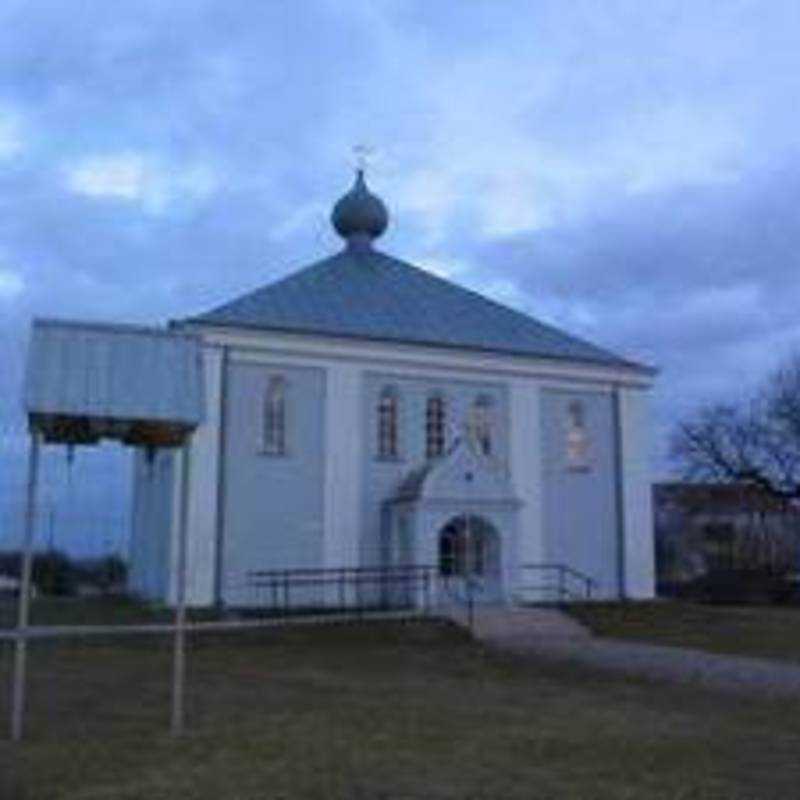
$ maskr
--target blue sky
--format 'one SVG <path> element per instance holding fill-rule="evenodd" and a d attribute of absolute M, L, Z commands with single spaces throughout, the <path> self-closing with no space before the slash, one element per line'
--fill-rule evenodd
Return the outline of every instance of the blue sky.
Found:
<path fill-rule="evenodd" d="M 796 2 L 637 2 L 494 2 L 276 2 L 181 0 L 85 1 L 5 0 L 0 7 L 0 370 L 0 525 L 17 511 L 24 468 L 24 425 L 19 400 L 27 329 L 32 315 L 156 322 L 196 313 L 302 266 L 340 246 L 327 220 L 331 204 L 351 183 L 352 146 L 363 141 L 375 148 L 369 180 L 391 208 L 392 222 L 382 248 L 561 327 L 662 369 L 656 394 L 655 466 L 664 472 L 664 444 L 673 421 L 698 403 L 737 396 L 800 345 L 800 288 L 796 276 L 800 238 L 800 5 Z M 71 514 L 124 520 L 125 464 L 101 454 L 79 454 L 68 492 L 63 453 L 45 463 L 45 496 L 59 521 Z M 68 543 L 107 537 L 62 523 Z"/>

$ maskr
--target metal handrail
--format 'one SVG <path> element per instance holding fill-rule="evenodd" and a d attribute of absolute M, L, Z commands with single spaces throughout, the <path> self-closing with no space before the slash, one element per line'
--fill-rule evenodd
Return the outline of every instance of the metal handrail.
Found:
<path fill-rule="evenodd" d="M 272 569 L 248 571 L 242 588 L 249 597 L 253 607 L 270 608 L 287 612 L 316 604 L 308 602 L 308 593 L 303 600 L 301 593 L 310 589 L 333 589 L 334 601 L 331 605 L 331 591 L 326 594 L 322 605 L 361 612 L 374 608 L 421 606 L 426 611 L 430 610 L 432 601 L 442 590 L 455 604 L 464 608 L 471 626 L 480 584 L 463 575 L 443 576 L 436 565 L 425 564 L 408 564 L 394 566 Z M 591 600 L 597 583 L 593 578 L 568 564 L 544 562 L 523 564 L 518 568 L 521 573 L 536 573 L 543 576 L 540 584 L 516 586 L 519 591 L 541 593 L 560 602 L 571 600 Z"/>
<path fill-rule="evenodd" d="M 327 576 L 333 574 L 338 575 L 342 574 L 351 575 L 394 573 L 421 573 L 435 569 L 435 565 L 415 564 L 407 565 L 378 566 L 368 567 L 335 567 L 287 568 L 263 570 L 254 570 L 248 571 L 247 575 L 254 578 L 263 577 L 283 576 L 288 574 L 292 576 L 315 575 Z"/>
<path fill-rule="evenodd" d="M 405 565 L 374 567 L 294 568 L 286 569 L 251 570 L 245 573 L 245 581 L 242 587 L 247 593 L 258 592 L 255 606 L 289 611 L 302 607 L 303 603 L 297 604 L 297 590 L 335 588 L 337 597 L 334 607 L 359 612 L 375 607 L 399 607 L 409 604 L 416 605 L 421 598 L 424 610 L 429 609 L 436 569 L 433 565 Z M 401 595 L 406 597 L 406 603 L 397 602 L 398 597 L 390 598 L 389 593 L 398 589 L 404 590 Z M 376 593 L 377 602 L 364 602 L 364 595 L 369 596 L 371 591 Z M 330 608 L 331 604 L 329 598 L 324 604 Z"/>
<path fill-rule="evenodd" d="M 303 601 L 301 593 L 316 589 L 333 589 L 321 603 L 330 611 L 336 609 L 360 615 L 375 608 L 393 608 L 416 607 L 423 616 L 431 613 L 439 600 L 445 595 L 454 607 L 463 607 L 468 627 L 473 627 L 477 596 L 481 590 L 480 584 L 466 575 L 442 575 L 438 565 L 422 564 L 395 565 L 394 566 L 272 569 L 252 570 L 245 573 L 245 581 L 240 586 L 246 596 L 242 608 L 262 609 L 285 614 L 297 612 L 308 606 L 308 594 Z"/>
<path fill-rule="evenodd" d="M 475 615 L 476 593 L 479 594 L 484 590 L 480 583 L 472 575 L 452 574 L 452 575 L 438 575 L 439 582 L 447 595 L 457 604 L 465 608 L 467 626 L 471 631 L 474 627 Z M 462 586 L 464 591 L 460 592 L 454 586 Z"/>
<path fill-rule="evenodd" d="M 569 565 L 561 563 L 531 563 L 520 565 L 520 571 L 554 572 L 557 580 L 555 587 L 546 586 L 542 587 L 519 587 L 523 589 L 530 588 L 555 588 L 559 600 L 572 599 L 590 600 L 596 583 L 593 578 Z M 568 583 L 567 577 L 577 580 L 581 586 L 581 591 L 576 593 Z"/>

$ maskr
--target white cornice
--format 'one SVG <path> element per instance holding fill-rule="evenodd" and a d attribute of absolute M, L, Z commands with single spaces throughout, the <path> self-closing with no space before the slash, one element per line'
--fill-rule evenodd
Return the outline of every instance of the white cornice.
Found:
<path fill-rule="evenodd" d="M 381 370 L 392 368 L 419 370 L 438 369 L 470 375 L 535 378 L 544 381 L 561 381 L 623 386 L 644 389 L 652 387 L 654 375 L 640 368 L 541 358 L 423 345 L 354 339 L 339 337 L 217 327 L 195 323 L 180 323 L 180 328 L 200 335 L 205 346 L 230 347 L 232 356 L 248 357 L 257 360 L 262 357 L 319 362 L 351 362 Z"/>

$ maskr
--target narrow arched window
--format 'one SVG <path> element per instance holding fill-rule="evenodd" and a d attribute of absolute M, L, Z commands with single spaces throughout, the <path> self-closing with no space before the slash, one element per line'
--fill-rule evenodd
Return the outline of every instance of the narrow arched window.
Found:
<path fill-rule="evenodd" d="M 265 453 L 273 455 L 283 455 L 286 451 L 286 380 L 280 376 L 275 376 L 269 381 L 264 401 L 263 418 L 263 448 Z"/>
<path fill-rule="evenodd" d="M 426 407 L 426 456 L 431 459 L 444 455 L 446 444 L 446 414 L 445 399 L 439 394 L 428 397 Z"/>
<path fill-rule="evenodd" d="M 569 468 L 575 470 L 588 470 L 590 465 L 590 440 L 586 425 L 584 404 L 576 399 L 569 404 L 567 410 L 567 424 L 566 447 L 567 463 Z"/>
<path fill-rule="evenodd" d="M 377 450 L 379 458 L 394 458 L 398 456 L 398 423 L 399 401 L 396 391 L 391 387 L 385 387 L 382 391 L 378 400 L 377 441 Z"/>
<path fill-rule="evenodd" d="M 487 395 L 480 395 L 475 401 L 470 410 L 469 421 L 469 437 L 475 452 L 481 455 L 488 456 L 492 455 L 493 449 L 493 399 Z"/>

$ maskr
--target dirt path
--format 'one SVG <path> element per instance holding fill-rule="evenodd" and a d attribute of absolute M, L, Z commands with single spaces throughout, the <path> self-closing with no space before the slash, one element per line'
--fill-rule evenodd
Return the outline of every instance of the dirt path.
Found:
<path fill-rule="evenodd" d="M 478 640 L 498 649 L 552 659 L 576 662 L 603 669 L 623 672 L 678 683 L 692 683 L 723 690 L 755 692 L 764 694 L 800 696 L 800 666 L 766 659 L 714 654 L 698 650 L 594 637 L 574 619 L 555 609 L 493 609 L 479 609 L 476 613 L 474 634 Z"/>

